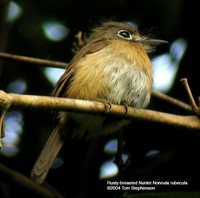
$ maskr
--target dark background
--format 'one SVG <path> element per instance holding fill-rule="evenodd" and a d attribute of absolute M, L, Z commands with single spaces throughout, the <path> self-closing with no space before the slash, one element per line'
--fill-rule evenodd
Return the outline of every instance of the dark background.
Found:
<path fill-rule="evenodd" d="M 103 20 L 111 19 L 122 21 L 135 21 L 141 30 L 155 32 L 156 36 L 166 40 L 170 43 L 179 38 L 187 39 L 188 45 L 186 53 L 182 60 L 174 86 L 168 94 L 179 99 L 187 101 L 186 94 L 179 80 L 183 77 L 187 77 L 195 98 L 199 95 L 199 49 L 199 30 L 198 13 L 195 9 L 197 6 L 195 1 L 143 0 L 103 0 L 97 1 L 87 0 L 83 1 L 71 0 L 42 0 L 38 1 L 32 0 L 22 0 L 16 1 L 22 9 L 22 15 L 12 23 L 6 23 L 5 16 L 9 1 L 4 0 L 0 1 L 0 51 L 21 55 L 69 62 L 72 56 L 71 48 L 74 36 L 79 30 L 87 31 L 91 27 Z M 157 191 L 198 191 L 200 187 L 199 176 L 199 162 L 200 140 L 199 131 L 192 131 L 155 124 L 134 121 L 126 130 L 125 137 L 126 144 L 125 148 L 130 157 L 129 163 L 120 179 L 125 180 L 133 180 L 188 181 L 189 185 L 185 187 L 169 188 L 160 187 Z M 51 170 L 46 181 L 67 197 L 111 197 L 126 196 L 122 191 L 111 193 L 106 190 L 106 181 L 98 179 L 100 166 L 104 160 L 111 157 L 104 154 L 102 150 L 105 143 L 113 137 L 103 137 L 98 140 L 72 142 L 67 142 L 62 152 L 62 156 L 65 162 L 60 169 Z M 18 109 L 23 115 L 24 119 L 23 132 L 19 145 L 19 153 L 13 157 L 0 156 L 1 163 L 28 176 L 44 142 L 53 128 L 51 112 L 39 110 Z M 42 72 L 43 68 L 33 64 L 0 60 L 0 89 L 7 91 L 7 86 L 15 79 L 24 79 L 27 83 L 27 88 L 25 94 L 50 95 L 53 87 Z M 53 42 L 44 37 L 40 22 L 51 19 L 61 21 L 69 28 L 69 36 L 61 42 Z M 23 194 L 33 198 L 37 195 L 12 181 L 0 176 L 0 185 L 5 186 L 0 189 L 0 197 L 14 197 Z M 173 113 L 185 113 L 152 98 L 151 108 Z M 158 156 L 146 160 L 143 155 L 152 149 L 156 149 L 161 152 Z M 169 51 L 169 45 L 159 47 L 155 55 Z"/>

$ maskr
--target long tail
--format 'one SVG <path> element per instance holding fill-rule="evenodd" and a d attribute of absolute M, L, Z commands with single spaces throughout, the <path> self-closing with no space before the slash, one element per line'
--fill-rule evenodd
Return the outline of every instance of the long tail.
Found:
<path fill-rule="evenodd" d="M 31 176 L 36 182 L 40 184 L 43 183 L 50 169 L 53 162 L 60 150 L 64 142 L 64 138 L 61 134 L 58 127 L 56 127 L 48 139 L 38 158 L 33 167 L 31 172 Z"/>

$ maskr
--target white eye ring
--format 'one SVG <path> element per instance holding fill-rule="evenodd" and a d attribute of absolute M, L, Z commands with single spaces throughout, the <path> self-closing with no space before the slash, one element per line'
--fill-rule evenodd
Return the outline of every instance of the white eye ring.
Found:
<path fill-rule="evenodd" d="M 122 38 L 126 40 L 132 40 L 133 38 L 130 32 L 126 30 L 121 30 L 119 31 L 118 31 L 117 35 Z"/>

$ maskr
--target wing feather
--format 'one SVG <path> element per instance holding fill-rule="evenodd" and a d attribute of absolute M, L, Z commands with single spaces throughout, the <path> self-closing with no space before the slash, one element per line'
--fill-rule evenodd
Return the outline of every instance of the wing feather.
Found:
<path fill-rule="evenodd" d="M 70 83 L 70 80 L 74 78 L 73 77 L 76 71 L 76 64 L 79 60 L 83 58 L 89 54 L 91 54 L 103 49 L 103 48 L 109 44 L 109 41 L 107 40 L 99 40 L 93 43 L 89 43 L 85 46 L 77 53 L 69 64 L 68 68 L 67 69 L 63 75 L 61 77 L 57 83 L 57 84 L 52 94 L 53 96 L 58 97 L 68 97 L 63 93 L 66 93 L 68 87 Z"/>

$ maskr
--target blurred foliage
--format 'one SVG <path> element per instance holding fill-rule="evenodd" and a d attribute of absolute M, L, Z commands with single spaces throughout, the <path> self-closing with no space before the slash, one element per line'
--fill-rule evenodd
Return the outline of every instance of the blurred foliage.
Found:
<path fill-rule="evenodd" d="M 87 0 L 83 1 L 75 0 L 61 0 L 57 1 L 49 0 L 23 0 L 13 1 L 21 8 L 21 15 L 15 20 L 7 22 L 6 17 L 10 0 L 1 0 L 0 5 L 0 51 L 21 55 L 69 62 L 73 55 L 71 51 L 74 36 L 79 30 L 86 31 L 91 27 L 103 20 L 111 19 L 123 21 L 131 21 L 137 23 L 141 31 L 154 34 L 158 37 L 172 42 L 178 38 L 185 38 L 188 42 L 188 49 L 183 59 L 174 85 L 169 94 L 187 102 L 187 97 L 178 79 L 187 76 L 195 97 L 199 96 L 199 75 L 198 60 L 199 56 L 197 40 L 199 33 L 196 20 L 195 2 L 178 0 L 174 1 L 162 0 L 101 0 L 97 1 Z M 125 131 L 125 150 L 129 157 L 129 162 L 121 178 L 117 176 L 112 179 L 129 180 L 161 180 L 178 181 L 186 180 L 189 184 L 186 189 L 180 186 L 179 191 L 198 191 L 200 187 L 199 179 L 200 175 L 199 166 L 200 137 L 198 132 L 188 131 L 149 123 L 133 122 Z M 99 179 L 99 172 L 101 164 L 106 160 L 110 160 L 114 157 L 103 152 L 105 143 L 116 136 L 104 137 L 97 140 L 66 142 L 61 154 L 65 164 L 57 169 L 51 169 L 46 181 L 67 197 L 108 197 L 127 196 L 125 192 L 106 192 L 106 181 Z M 45 141 L 53 128 L 51 112 L 25 109 L 18 109 L 23 115 L 23 132 L 20 136 L 18 155 L 12 157 L 0 156 L 1 162 L 14 169 L 28 176 L 35 161 Z M 19 79 L 26 82 L 25 94 L 50 95 L 53 87 L 44 74 L 42 68 L 34 64 L 0 60 L 0 89 L 7 91 L 10 84 Z M 59 22 L 69 29 L 67 35 L 62 41 L 53 41 L 47 38 L 44 33 L 43 24 L 50 21 Z M 29 191 L 11 182 L 2 180 L 0 175 L 0 197 L 15 197 L 19 195 L 34 197 Z M 150 108 L 174 113 L 184 113 L 160 101 L 153 100 Z M 197 197 L 196 194 L 191 195 L 182 193 L 172 194 L 147 195 L 143 197 Z M 158 154 L 150 158 L 143 157 L 152 150 L 159 150 Z M 168 51 L 168 46 L 160 46 L 155 55 Z M 141 197 L 143 195 L 130 195 L 130 197 Z M 178 189 L 167 189 L 174 191 Z"/>

